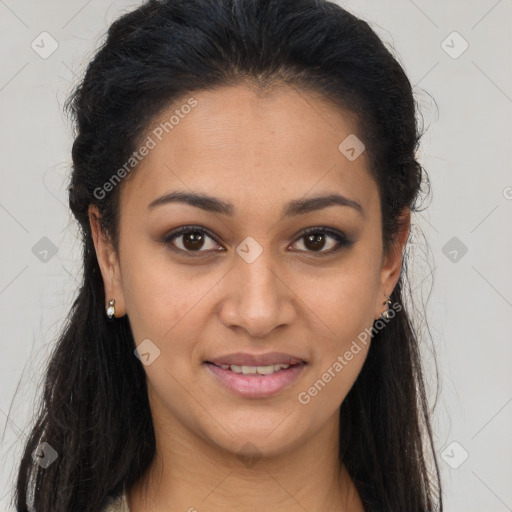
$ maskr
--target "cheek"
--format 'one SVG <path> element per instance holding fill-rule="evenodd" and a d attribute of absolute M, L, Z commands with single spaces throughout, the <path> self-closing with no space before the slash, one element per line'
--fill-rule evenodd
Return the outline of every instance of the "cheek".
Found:
<path fill-rule="evenodd" d="M 340 341 L 347 341 L 357 335 L 361 330 L 373 323 L 374 308 L 379 286 L 379 280 L 380 274 L 378 264 L 375 258 L 354 254 L 354 256 L 342 266 L 315 284 L 314 292 L 307 294 L 307 304 L 315 311 L 326 326 L 326 333 Z M 311 291 L 313 282 L 308 284 Z"/>
<path fill-rule="evenodd" d="M 168 350 L 172 344 L 174 354 L 179 350 L 181 345 L 180 341 L 186 342 L 191 347 L 189 341 L 197 338 L 200 327 L 199 317 L 205 314 L 200 303 L 205 296 L 207 288 L 203 284 L 194 286 L 189 282 L 163 275 L 150 272 L 142 277 L 134 278 L 130 283 L 127 290 L 127 311 L 136 343 L 145 338 L 150 338 L 162 351 Z"/>
<path fill-rule="evenodd" d="M 314 357 L 307 377 L 298 388 L 294 397 L 304 428 L 312 432 L 318 430 L 326 419 L 335 414 L 357 379 L 367 356 L 371 340 L 370 331 L 373 321 L 373 294 L 367 290 L 373 286 L 373 279 L 366 274 L 354 272 L 340 274 L 335 278 L 331 279 L 328 286 L 324 287 L 322 294 L 319 289 L 316 295 L 311 296 L 308 305 L 313 310 L 318 312 L 319 321 L 314 320 L 316 325 L 309 330 L 315 341 Z"/>
<path fill-rule="evenodd" d="M 150 364 L 144 367 L 150 385 L 155 390 L 159 400 L 166 403 L 165 407 L 177 414 L 179 410 L 187 410 L 194 405 L 183 399 L 183 385 L 190 388 L 203 356 L 201 341 L 208 336 L 208 326 L 212 319 L 212 304 L 210 298 L 215 291 L 215 287 L 221 285 L 219 271 L 200 272 L 199 267 L 183 266 L 170 262 L 170 258 L 159 256 L 150 262 L 151 256 L 134 254 L 131 262 L 133 271 L 128 272 L 123 284 L 126 298 L 127 311 L 136 346 L 148 338 L 158 348 L 158 357 Z M 144 260 L 144 266 L 139 265 Z M 145 268 L 143 272 L 137 269 Z"/>
<path fill-rule="evenodd" d="M 300 390 L 306 394 L 305 400 L 315 401 L 311 405 L 320 415 L 322 408 L 333 411 L 341 403 L 357 378 L 365 361 L 371 341 L 371 328 L 373 324 L 375 301 L 377 296 L 380 272 L 378 259 L 375 254 L 367 251 L 359 251 L 350 258 L 328 279 L 317 281 L 314 287 L 309 286 L 312 293 L 307 294 L 307 307 L 317 315 L 316 327 L 310 329 L 313 333 L 319 350 L 315 351 L 316 360 L 312 368 L 313 372 L 308 382 L 309 387 Z"/>

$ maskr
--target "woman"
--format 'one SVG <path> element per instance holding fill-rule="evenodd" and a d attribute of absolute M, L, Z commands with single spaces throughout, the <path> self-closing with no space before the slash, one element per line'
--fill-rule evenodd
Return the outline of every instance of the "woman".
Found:
<path fill-rule="evenodd" d="M 440 484 L 419 355 L 419 344 L 404 305 L 405 253 L 411 219 L 424 174 L 414 155 L 420 139 L 411 85 L 402 68 L 367 24 L 335 4 L 324 0 L 152 0 L 114 22 L 68 105 L 77 122 L 68 202 L 82 229 L 84 253 L 83 283 L 48 367 L 43 406 L 27 444 L 18 475 L 16 503 L 18 511 L 262 511 L 442 511 Z"/>

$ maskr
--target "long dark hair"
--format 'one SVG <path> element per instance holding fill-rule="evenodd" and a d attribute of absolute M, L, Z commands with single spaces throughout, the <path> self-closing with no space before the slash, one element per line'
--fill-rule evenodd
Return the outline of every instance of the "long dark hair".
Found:
<path fill-rule="evenodd" d="M 58 512 L 97 512 L 111 495 L 119 495 L 145 473 L 155 455 L 155 440 L 143 367 L 133 353 L 135 346 L 127 316 L 110 323 L 105 314 L 105 294 L 89 225 L 88 208 L 92 203 L 100 209 L 102 226 L 117 245 L 118 200 L 120 185 L 107 194 L 95 194 L 131 156 L 155 116 L 170 104 L 197 91 L 249 81 L 264 89 L 275 81 L 318 94 L 355 115 L 371 162 L 371 171 L 379 187 L 382 206 L 382 234 L 386 248 L 400 227 L 400 214 L 406 206 L 415 209 L 426 175 L 416 158 L 421 133 L 412 87 L 400 64 L 367 23 L 327 0 L 150 0 L 115 21 L 66 106 L 77 124 L 72 153 L 73 163 L 69 194 L 69 205 L 80 226 L 83 243 L 83 279 L 65 327 L 56 344 L 48 366 L 40 410 L 27 441 L 18 474 L 15 500 L 17 511 Z M 360 375 L 341 406 L 340 462 L 345 464 L 368 511 L 419 512 L 442 510 L 441 486 L 419 353 L 419 341 L 404 305 L 405 265 L 390 300 L 400 306 L 390 324 L 376 333 Z M 45 468 L 33 460 L 33 452 L 45 441 L 58 453 L 58 460 Z"/>

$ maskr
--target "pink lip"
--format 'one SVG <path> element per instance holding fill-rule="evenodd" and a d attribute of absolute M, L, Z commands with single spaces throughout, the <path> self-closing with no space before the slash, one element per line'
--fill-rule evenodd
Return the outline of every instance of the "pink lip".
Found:
<path fill-rule="evenodd" d="M 295 364 L 305 362 L 302 358 L 294 355 L 279 352 L 275 352 L 259 354 L 254 354 L 238 352 L 207 360 L 206 362 L 212 363 L 218 366 L 222 365 L 253 366 L 263 366 L 279 364 Z"/>
<path fill-rule="evenodd" d="M 236 373 L 228 369 L 223 369 L 215 364 L 207 363 L 208 368 L 221 384 L 234 393 L 245 398 L 262 398 L 275 395 L 292 385 L 292 383 L 296 381 L 306 365 L 306 363 L 296 364 L 287 369 L 283 369 L 270 375 L 260 375 L 256 374 L 246 375 Z M 291 364 L 283 362 L 282 364 Z"/>

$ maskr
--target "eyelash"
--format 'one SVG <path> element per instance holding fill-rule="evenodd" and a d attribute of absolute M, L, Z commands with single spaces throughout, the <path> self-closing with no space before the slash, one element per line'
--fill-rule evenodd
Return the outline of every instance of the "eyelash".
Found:
<path fill-rule="evenodd" d="M 311 234 L 324 234 L 333 238 L 338 244 L 338 246 L 327 251 L 322 250 L 317 252 L 308 250 L 298 252 L 313 254 L 319 257 L 326 256 L 337 252 L 344 248 L 348 247 L 354 243 L 353 241 L 348 239 L 342 232 L 325 227 L 313 227 L 305 230 L 301 234 L 296 240 L 297 242 Z M 169 247 L 172 251 L 192 257 L 200 257 L 205 255 L 200 253 L 208 253 L 213 254 L 218 251 L 206 251 L 202 250 L 194 251 L 189 251 L 177 248 L 172 243 L 175 239 L 187 233 L 200 233 L 206 235 L 212 239 L 217 243 L 216 237 L 204 228 L 197 226 L 184 226 L 164 236 L 161 242 Z"/>

